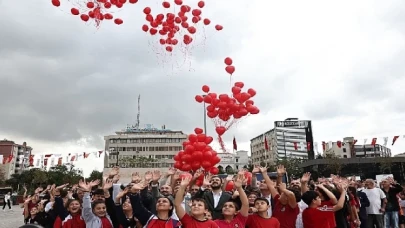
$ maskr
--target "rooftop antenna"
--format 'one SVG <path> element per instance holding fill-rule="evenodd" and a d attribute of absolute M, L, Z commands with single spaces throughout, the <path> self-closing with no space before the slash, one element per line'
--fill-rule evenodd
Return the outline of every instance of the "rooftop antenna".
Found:
<path fill-rule="evenodd" d="M 140 93 L 138 96 L 138 109 L 137 118 L 135 126 L 135 129 L 139 129 L 140 123 Z"/>

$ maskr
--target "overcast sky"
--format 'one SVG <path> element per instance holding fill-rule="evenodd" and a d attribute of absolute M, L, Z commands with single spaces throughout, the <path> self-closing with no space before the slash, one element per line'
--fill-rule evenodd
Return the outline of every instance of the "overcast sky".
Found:
<path fill-rule="evenodd" d="M 261 111 L 259 115 L 248 117 L 229 131 L 224 138 L 230 148 L 232 137 L 236 137 L 240 149 L 250 150 L 248 140 L 274 127 L 274 121 L 292 117 L 313 120 L 314 141 L 335 141 L 347 136 L 355 136 L 361 143 L 364 138 L 380 137 L 378 142 L 382 143 L 383 136 L 405 135 L 405 104 L 404 100 L 405 76 L 405 2 L 401 0 L 379 1 L 284 1 L 242 0 L 207 1 L 203 13 L 215 24 L 222 24 L 225 28 L 219 33 L 212 26 L 198 29 L 191 57 L 185 60 L 180 51 L 173 58 L 157 53 L 158 41 L 140 30 L 145 21 L 142 10 L 149 1 L 153 12 L 164 12 L 158 1 L 141 0 L 135 5 L 128 5 L 114 15 L 122 18 L 125 23 L 118 27 L 112 23 L 103 23 L 98 30 L 94 26 L 85 24 L 77 17 L 70 15 L 68 1 L 58 9 L 48 1 L 32 0 L 24 2 L 0 0 L 0 121 L 0 136 L 21 143 L 25 141 L 34 148 L 35 153 L 71 153 L 104 149 L 103 137 L 136 121 L 137 96 L 141 93 L 141 125 L 148 123 L 190 133 L 197 126 L 202 126 L 202 107 L 194 101 L 194 95 L 201 93 L 201 86 L 207 83 L 216 93 L 226 93 L 230 90 L 229 76 L 225 73 L 223 59 L 228 56 L 233 58 L 236 69 L 233 81 L 244 81 L 246 86 L 257 90 L 255 101 Z M 405 140 L 401 137 L 393 148 L 394 153 L 405 152 Z M 209 122 L 209 132 L 214 134 L 214 126 Z"/>

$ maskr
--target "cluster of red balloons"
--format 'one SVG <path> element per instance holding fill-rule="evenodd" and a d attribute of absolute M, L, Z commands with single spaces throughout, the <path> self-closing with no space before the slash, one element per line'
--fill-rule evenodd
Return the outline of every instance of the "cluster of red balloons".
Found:
<path fill-rule="evenodd" d="M 247 181 L 247 183 L 245 184 L 250 185 L 251 183 L 253 174 L 250 172 L 244 172 L 244 175 Z M 229 181 L 225 187 L 225 191 L 232 191 L 234 188 L 234 181 Z"/>
<path fill-rule="evenodd" d="M 129 3 L 134 4 L 138 2 L 138 0 L 128 0 L 130 1 L 124 0 L 83 0 L 83 5 L 86 6 L 81 8 L 75 7 L 71 8 L 71 14 L 75 16 L 80 16 L 81 20 L 85 22 L 92 20 L 96 23 L 98 27 L 102 20 L 114 20 L 114 24 L 121 25 L 124 21 L 120 18 L 114 18 L 113 14 L 111 13 L 110 9 L 114 8 L 122 8 L 125 4 Z M 60 0 L 52 0 L 52 4 L 56 7 L 61 6 Z"/>
<path fill-rule="evenodd" d="M 213 174 L 217 174 L 219 171 L 215 165 L 219 163 L 221 159 L 217 156 L 217 152 L 212 149 L 209 145 L 214 139 L 210 136 L 206 136 L 201 128 L 195 128 L 194 131 L 195 134 L 190 134 L 188 137 L 188 141 L 183 142 L 183 150 L 179 151 L 174 157 L 175 162 L 174 167 L 175 168 L 186 172 L 199 170 L 199 169 L 203 168 L 204 170 Z"/>
<path fill-rule="evenodd" d="M 233 61 L 230 57 L 226 57 L 224 61 L 225 65 L 226 63 L 225 71 L 231 75 L 235 72 L 235 67 L 232 65 Z"/>
<path fill-rule="evenodd" d="M 179 44 L 179 39 L 186 45 L 193 43 L 193 37 L 197 32 L 197 25 L 202 22 L 206 26 L 211 24 L 211 20 L 208 18 L 202 18 L 202 9 L 205 5 L 205 1 L 199 1 L 196 8 L 192 9 L 189 5 L 183 4 L 183 0 L 174 0 L 174 4 L 172 4 L 168 1 L 163 1 L 162 4 L 163 8 L 167 9 L 172 8 L 176 8 L 177 14 L 173 13 L 168 13 L 166 14 L 160 13 L 153 16 L 151 7 L 146 7 L 143 11 L 146 16 L 145 19 L 148 22 L 141 27 L 144 32 L 149 32 L 151 36 L 160 35 L 159 43 L 165 46 L 166 51 L 171 52 L 173 51 L 173 47 Z M 214 28 L 218 31 L 222 30 L 223 26 L 217 24 Z"/>
<path fill-rule="evenodd" d="M 217 120 L 216 123 L 216 131 L 219 136 L 223 135 L 230 126 L 225 123 L 227 123 L 239 119 L 248 115 L 249 114 L 257 114 L 261 111 L 254 105 L 254 101 L 250 99 L 255 96 L 256 92 L 254 89 L 250 88 L 245 92 L 241 90 L 245 87 L 243 82 L 235 82 L 232 88 L 232 95 L 230 96 L 227 94 L 222 94 L 210 93 L 210 88 L 206 85 L 202 86 L 202 91 L 207 95 L 196 95 L 195 100 L 199 103 L 203 102 L 207 104 L 206 111 L 209 118 Z"/>

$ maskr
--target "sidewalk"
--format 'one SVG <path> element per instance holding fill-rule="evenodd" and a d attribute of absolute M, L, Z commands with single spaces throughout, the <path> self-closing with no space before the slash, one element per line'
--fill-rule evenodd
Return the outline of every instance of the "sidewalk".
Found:
<path fill-rule="evenodd" d="M 5 211 L 2 210 L 2 206 L 1 205 L 0 212 L 0 228 L 17 228 L 23 225 L 24 224 L 23 217 L 23 209 L 18 206 L 12 206 L 12 211 L 9 210 L 7 206 L 6 207 Z"/>

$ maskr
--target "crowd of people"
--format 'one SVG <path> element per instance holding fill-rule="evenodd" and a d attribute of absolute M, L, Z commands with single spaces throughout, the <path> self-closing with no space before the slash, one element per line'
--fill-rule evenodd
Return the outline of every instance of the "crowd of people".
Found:
<path fill-rule="evenodd" d="M 35 193 L 27 197 L 24 203 L 24 224 L 36 224 L 46 228 L 198 228 L 357 228 L 403 228 L 405 222 L 402 210 L 405 206 L 405 195 L 402 187 L 391 178 L 385 178 L 378 187 L 374 180 L 357 181 L 353 179 L 334 176 L 312 180 L 310 173 L 304 173 L 300 179 L 284 183 L 283 178 L 287 171 L 281 164 L 277 169 L 277 176 L 269 178 L 266 167 L 255 166 L 249 179 L 245 169 L 223 179 L 216 175 L 206 174 L 199 170 L 192 175 L 181 173 L 171 167 L 163 176 L 160 171 L 148 171 L 143 176 L 133 172 L 131 184 L 120 183 L 119 168 L 114 168 L 105 180 L 88 181 L 82 180 L 78 183 L 59 186 L 51 186 L 36 189 Z M 255 178 L 257 173 L 261 173 L 264 179 L 259 181 Z M 205 177 L 199 187 L 196 183 L 201 176 Z"/>

